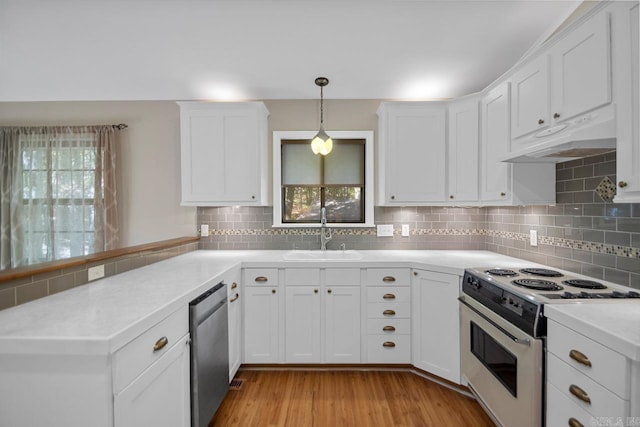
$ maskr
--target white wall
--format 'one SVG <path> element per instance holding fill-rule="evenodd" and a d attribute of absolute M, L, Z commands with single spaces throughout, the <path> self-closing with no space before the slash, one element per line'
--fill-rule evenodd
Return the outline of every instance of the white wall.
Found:
<path fill-rule="evenodd" d="M 180 169 L 179 112 L 177 104 L 171 101 L 147 102 L 56 102 L 0 103 L 0 125 L 69 125 L 126 123 L 130 127 L 118 133 L 118 150 L 117 155 L 118 167 L 119 215 L 121 234 L 120 247 L 164 240 L 177 237 L 192 236 L 196 234 L 196 208 L 180 206 Z"/>

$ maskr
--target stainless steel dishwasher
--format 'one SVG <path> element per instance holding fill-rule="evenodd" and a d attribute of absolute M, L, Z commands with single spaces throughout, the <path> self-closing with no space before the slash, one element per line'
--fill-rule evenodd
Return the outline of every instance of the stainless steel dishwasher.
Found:
<path fill-rule="evenodd" d="M 191 344 L 191 427 L 206 427 L 223 400 L 229 388 L 228 326 L 227 287 L 225 283 L 220 282 L 191 302 L 189 307 Z"/>

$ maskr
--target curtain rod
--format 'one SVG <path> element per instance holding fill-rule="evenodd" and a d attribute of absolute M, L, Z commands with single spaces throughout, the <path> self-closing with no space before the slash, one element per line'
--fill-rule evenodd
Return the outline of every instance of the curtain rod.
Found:
<path fill-rule="evenodd" d="M 119 123 L 121 124 L 113 124 L 112 127 L 117 130 L 122 130 L 128 128 L 128 125 L 123 123 Z"/>

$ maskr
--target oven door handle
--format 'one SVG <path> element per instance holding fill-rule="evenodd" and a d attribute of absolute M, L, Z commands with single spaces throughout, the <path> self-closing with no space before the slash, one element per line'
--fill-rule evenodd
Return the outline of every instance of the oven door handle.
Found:
<path fill-rule="evenodd" d="M 467 302 L 464 297 L 465 296 L 460 296 L 458 299 L 460 303 L 461 303 L 478 315 L 488 322 L 493 326 L 500 331 L 514 342 L 518 344 L 529 346 L 531 345 L 531 340 L 528 338 L 519 338 L 515 336 L 494 321 L 489 318 Z"/>

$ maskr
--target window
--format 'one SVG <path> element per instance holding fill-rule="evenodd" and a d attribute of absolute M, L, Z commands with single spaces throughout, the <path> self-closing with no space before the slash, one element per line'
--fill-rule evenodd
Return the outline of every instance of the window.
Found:
<path fill-rule="evenodd" d="M 316 132 L 274 132 L 274 225 L 285 227 L 315 226 L 320 224 L 320 211 L 322 207 L 326 208 L 327 223 L 336 225 L 349 226 L 373 226 L 373 174 L 372 167 L 373 137 L 371 131 L 330 132 L 334 142 L 333 151 L 326 156 L 314 155 L 310 148 L 310 140 Z"/>
<path fill-rule="evenodd" d="M 81 256 L 117 247 L 118 233 L 115 169 L 115 129 L 110 125 L 92 126 L 30 127 L 0 127 L 0 230 L 0 268 L 6 269 L 65 258 Z"/>

